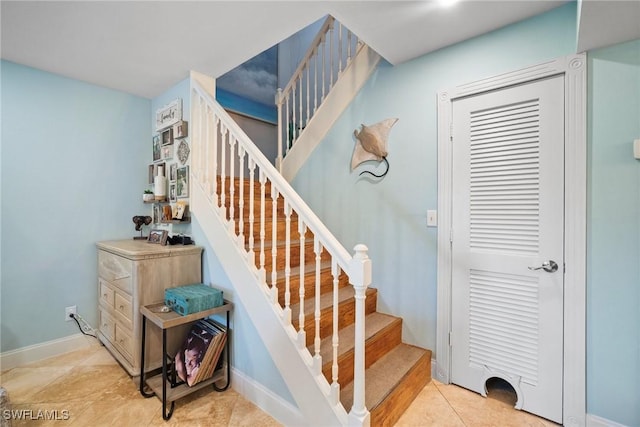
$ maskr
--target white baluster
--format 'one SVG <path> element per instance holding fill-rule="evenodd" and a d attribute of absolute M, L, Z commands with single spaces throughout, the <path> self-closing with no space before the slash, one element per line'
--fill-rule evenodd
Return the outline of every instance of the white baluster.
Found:
<path fill-rule="evenodd" d="M 225 187 L 226 175 L 226 146 L 229 136 L 229 132 L 221 121 L 220 125 L 221 135 L 221 172 L 220 176 L 221 188 L 221 194 L 220 198 L 221 202 L 220 208 L 224 218 L 226 219 L 226 191 Z"/>
<path fill-rule="evenodd" d="M 277 115 L 278 115 L 277 122 L 280 127 L 278 131 L 278 137 L 277 141 L 278 147 L 276 165 L 278 168 L 279 172 L 282 172 L 283 148 L 283 131 L 286 126 L 286 124 L 282 122 L 283 115 L 282 112 L 282 108 L 283 98 L 282 89 L 278 87 L 276 95 Z"/>
<path fill-rule="evenodd" d="M 320 330 L 320 318 L 321 314 L 320 307 L 321 283 L 321 256 L 323 248 L 322 245 L 316 236 L 314 236 L 314 250 L 316 263 L 315 270 L 315 295 L 314 300 L 315 304 L 314 317 L 315 324 L 314 339 L 314 352 L 313 365 L 316 376 L 322 374 L 322 358 L 320 354 L 321 345 Z"/>
<path fill-rule="evenodd" d="M 319 52 L 316 48 L 314 51 L 314 111 L 314 115 L 318 107 L 318 61 L 318 56 Z"/>
<path fill-rule="evenodd" d="M 307 64 L 306 71 L 307 72 L 306 79 L 307 84 L 306 87 L 307 91 L 306 92 L 306 122 L 307 126 L 310 120 L 310 69 L 310 64 Z"/>
<path fill-rule="evenodd" d="M 302 80 L 303 75 L 301 74 L 299 82 L 300 82 L 299 99 L 299 117 L 298 134 L 298 138 L 304 126 L 303 115 L 303 108 L 302 110 L 303 102 L 303 78 Z"/>
<path fill-rule="evenodd" d="M 219 145 L 219 133 L 220 121 L 217 116 L 212 116 L 211 118 L 213 122 L 213 129 L 210 131 L 213 133 L 212 160 L 212 164 L 210 165 L 210 169 L 212 172 L 211 182 L 212 184 L 214 195 L 214 202 L 216 207 L 220 206 L 220 201 L 218 195 L 218 164 L 217 164 Z"/>
<path fill-rule="evenodd" d="M 323 34 L 322 41 L 322 77 L 321 75 L 322 83 L 322 92 L 321 101 L 324 101 L 325 95 L 325 83 L 326 79 L 325 75 L 326 65 L 325 66 L 326 49 L 325 38 Z"/>
<path fill-rule="evenodd" d="M 340 394 L 340 386 L 338 382 L 338 348 L 339 344 L 338 329 L 339 297 L 338 290 L 340 270 L 334 257 L 332 260 L 331 269 L 333 280 L 333 319 L 332 342 L 332 373 L 331 396 L 334 405 L 339 402 Z"/>
<path fill-rule="evenodd" d="M 292 138 L 290 124 L 289 103 L 289 97 L 287 94 L 287 97 L 285 101 L 286 111 L 286 121 L 285 125 L 286 133 L 286 152 L 288 155 L 290 148 L 291 150 L 292 142 Z"/>
<path fill-rule="evenodd" d="M 283 313 L 284 315 L 285 324 L 290 325 L 291 321 L 290 294 L 290 290 L 291 258 L 290 254 L 291 250 L 291 215 L 292 211 L 290 206 L 286 199 L 284 201 L 285 225 L 285 296 L 285 305 Z"/>
<path fill-rule="evenodd" d="M 333 37 L 334 32 L 333 25 L 333 21 L 330 25 L 328 32 L 329 32 L 329 58 L 330 72 L 329 89 L 330 91 L 333 86 L 334 82 L 334 62 L 333 51 L 334 45 L 333 47 L 334 42 Z"/>
<path fill-rule="evenodd" d="M 347 36 L 347 65 L 351 62 L 352 58 L 352 32 L 350 31 L 348 31 Z"/>
<path fill-rule="evenodd" d="M 278 300 L 277 277 L 277 244 L 277 205 L 278 191 L 272 181 L 271 189 L 272 205 L 272 237 L 271 235 L 272 247 L 271 251 L 272 253 L 272 265 L 271 280 L 272 284 L 271 288 L 272 294 L 272 302 L 277 304 Z"/>
<path fill-rule="evenodd" d="M 305 254 L 306 250 L 305 243 L 305 236 L 307 227 L 302 218 L 298 217 L 298 230 L 300 237 L 300 256 L 299 279 L 299 310 L 298 323 L 299 321 L 298 339 L 299 347 L 302 349 L 306 347 L 305 315 L 305 307 L 304 303 L 305 295 Z"/>
<path fill-rule="evenodd" d="M 210 168 L 208 153 L 209 137 L 207 133 L 208 129 L 208 106 L 203 104 L 203 99 L 199 97 L 198 101 L 200 106 L 198 115 L 199 117 L 198 130 L 199 128 L 198 145 L 199 166 L 200 170 L 199 175 L 201 186 L 205 191 L 209 190 L 207 179 Z M 194 130 L 196 127 L 194 122 L 194 124 Z M 195 139 L 195 135 L 191 140 Z M 194 152 L 194 159 L 196 154 Z"/>
<path fill-rule="evenodd" d="M 260 169 L 259 179 L 260 181 L 260 260 L 260 282 L 266 286 L 265 251 L 265 239 L 266 215 L 265 210 L 266 206 L 265 193 L 266 176 L 262 169 Z"/>
<path fill-rule="evenodd" d="M 235 148 L 236 140 L 235 136 L 231 135 L 229 142 L 229 164 L 229 217 L 229 231 L 234 234 L 236 233 L 235 224 L 236 226 L 235 217 L 235 176 L 234 172 L 235 164 Z"/>
<path fill-rule="evenodd" d="M 355 253 L 349 265 L 349 279 L 355 290 L 355 331 L 354 354 L 354 371 L 353 406 L 349 414 L 350 421 L 349 425 L 369 425 L 369 412 L 366 407 L 365 402 L 365 306 L 366 290 L 371 282 L 371 262 L 367 254 L 368 250 L 365 245 L 360 244 L 355 246 Z"/>
<path fill-rule="evenodd" d="M 203 175 L 205 158 L 202 154 L 203 135 L 202 128 L 202 99 L 193 90 L 192 97 L 193 110 L 192 127 L 192 131 L 194 134 L 192 138 L 192 143 L 194 152 L 192 157 L 198 159 L 196 166 L 195 176 L 202 189 L 203 187 Z"/>
<path fill-rule="evenodd" d="M 238 204 L 239 210 L 239 221 L 238 225 L 239 231 L 239 240 L 240 246 L 244 249 L 245 245 L 244 228 L 244 181 L 245 159 L 245 150 L 243 146 L 239 144 L 238 147 L 238 156 L 240 160 L 239 165 L 239 180 L 240 184 L 239 189 L 239 200 Z M 252 210 L 251 201 L 250 202 L 250 210 Z M 251 241 L 251 235 L 250 237 L 250 243 Z"/>
<path fill-rule="evenodd" d="M 292 132 L 292 144 L 290 145 L 293 145 L 297 139 L 297 129 L 298 127 L 296 115 L 296 85 L 294 85 L 292 89 L 292 123 L 293 127 Z"/>
<path fill-rule="evenodd" d="M 343 42 L 342 33 L 343 25 L 339 23 L 338 26 L 338 75 L 340 76 L 343 70 L 342 66 L 343 46 Z"/>
<path fill-rule="evenodd" d="M 254 220 L 255 218 L 254 213 L 255 209 L 254 204 L 254 192 L 255 170 L 255 164 L 254 160 L 250 157 L 249 164 L 249 252 L 248 259 L 252 267 L 255 266 L 254 233 Z"/>

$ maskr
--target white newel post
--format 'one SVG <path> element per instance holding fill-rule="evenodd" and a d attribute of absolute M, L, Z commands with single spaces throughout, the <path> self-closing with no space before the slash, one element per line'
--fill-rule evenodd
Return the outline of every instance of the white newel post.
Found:
<path fill-rule="evenodd" d="M 349 279 L 355 290 L 355 321 L 354 366 L 354 387 L 353 406 L 349 414 L 349 426 L 370 426 L 370 414 L 365 405 L 365 306 L 366 290 L 371 282 L 371 261 L 368 256 L 368 249 L 364 244 L 359 244 L 354 247 L 355 253 L 349 267 Z"/>
<path fill-rule="evenodd" d="M 282 134 L 285 128 L 286 124 L 282 124 L 282 105 L 283 101 L 282 96 L 283 93 L 281 88 L 278 88 L 276 94 L 275 101 L 277 106 L 278 136 L 277 142 L 278 146 L 277 157 L 275 166 L 281 173 L 282 171 L 281 166 L 283 158 L 282 138 Z"/>

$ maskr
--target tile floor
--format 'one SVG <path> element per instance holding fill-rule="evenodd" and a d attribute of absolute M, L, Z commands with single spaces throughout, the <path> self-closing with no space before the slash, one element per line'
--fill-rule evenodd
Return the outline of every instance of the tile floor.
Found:
<path fill-rule="evenodd" d="M 58 416 L 58 420 L 13 420 L 13 426 L 150 426 L 281 426 L 274 419 L 231 389 L 222 393 L 211 392 L 208 387 L 176 402 L 173 417 L 166 423 L 162 418 L 160 401 L 156 398 L 144 399 L 131 379 L 104 348 L 96 343 L 87 348 L 39 362 L 2 372 L 0 376 L 0 384 L 8 390 L 13 410 L 31 410 L 32 417 L 36 419 L 39 410 Z M 486 399 L 476 394 L 455 386 L 432 381 L 422 391 L 395 426 L 541 426 L 556 426 L 546 420 L 513 409 L 507 394 L 497 392 Z"/>

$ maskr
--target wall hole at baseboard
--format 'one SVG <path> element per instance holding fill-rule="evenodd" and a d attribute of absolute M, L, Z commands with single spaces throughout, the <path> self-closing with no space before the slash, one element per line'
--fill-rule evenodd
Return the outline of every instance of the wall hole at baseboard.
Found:
<path fill-rule="evenodd" d="M 515 390 L 511 384 L 507 381 L 501 378 L 497 377 L 492 377 L 486 380 L 485 387 L 488 398 L 492 398 L 498 400 L 507 404 L 510 406 L 515 406 L 518 399 L 517 394 Z"/>

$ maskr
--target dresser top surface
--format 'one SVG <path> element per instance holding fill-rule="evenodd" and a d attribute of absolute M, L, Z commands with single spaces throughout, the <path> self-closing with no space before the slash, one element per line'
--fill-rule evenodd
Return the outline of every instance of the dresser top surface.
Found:
<path fill-rule="evenodd" d="M 132 259 L 139 259 L 147 257 L 155 257 L 197 254 L 201 253 L 203 248 L 195 245 L 169 245 L 163 246 L 159 244 L 153 244 L 143 240 L 132 240 L 119 240 L 96 242 L 98 249 L 103 250 Z"/>

